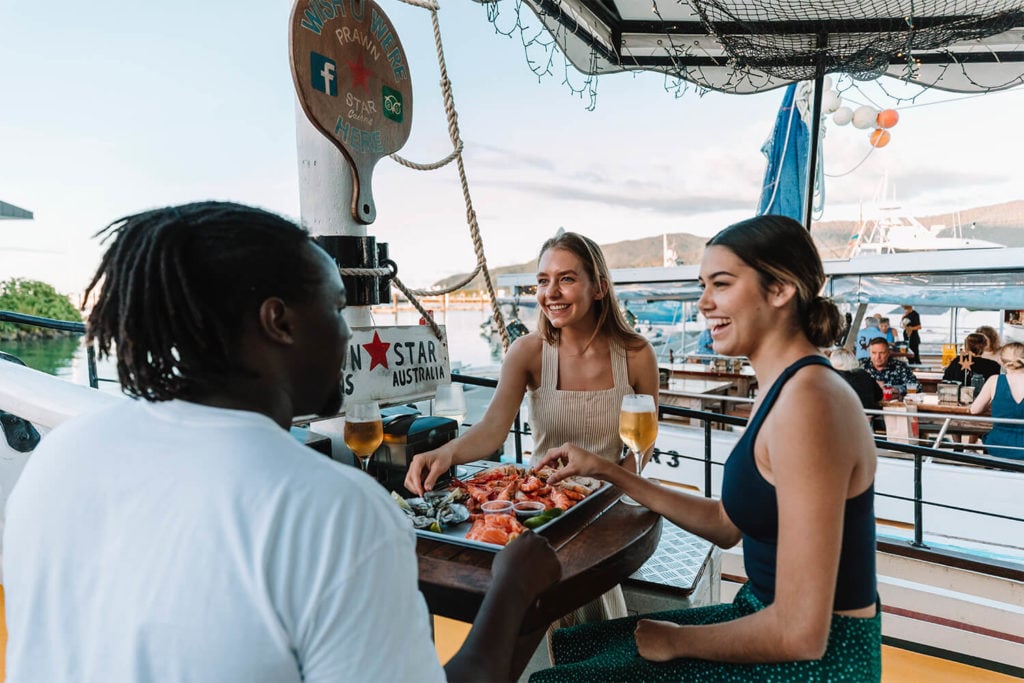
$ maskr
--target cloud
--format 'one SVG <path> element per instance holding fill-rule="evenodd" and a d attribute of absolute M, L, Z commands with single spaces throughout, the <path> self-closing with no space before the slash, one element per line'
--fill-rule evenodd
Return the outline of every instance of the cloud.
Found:
<path fill-rule="evenodd" d="M 607 187 L 585 188 L 568 183 L 537 182 L 533 180 L 511 179 L 495 180 L 486 179 L 477 181 L 478 185 L 501 187 L 507 190 L 518 190 L 527 195 L 549 197 L 565 202 L 577 202 L 602 206 L 610 206 L 665 214 L 684 215 L 693 215 L 717 211 L 749 210 L 751 205 L 749 197 L 702 195 L 682 192 L 669 196 L 657 196 L 607 191 Z M 624 183 L 628 187 L 648 187 L 641 180 Z"/>
<path fill-rule="evenodd" d="M 544 156 L 525 153 L 521 151 L 483 143 L 466 141 L 464 155 L 465 159 L 482 168 L 498 168 L 505 169 L 516 166 L 547 171 L 555 171 L 556 167 L 550 158 Z"/>

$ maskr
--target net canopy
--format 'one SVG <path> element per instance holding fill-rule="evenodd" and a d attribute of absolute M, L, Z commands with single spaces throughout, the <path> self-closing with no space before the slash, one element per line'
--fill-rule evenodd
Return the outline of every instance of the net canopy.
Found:
<path fill-rule="evenodd" d="M 797 81 L 814 79 L 818 73 L 844 73 L 866 81 L 887 75 L 926 87 L 956 92 L 982 92 L 1011 88 L 1024 82 L 1024 0 L 517 0 L 515 26 L 523 35 L 527 48 L 557 44 L 573 67 L 588 75 L 640 70 L 657 71 L 705 89 L 741 94 L 771 90 Z M 521 11 L 528 6 L 544 25 L 544 31 L 533 28 Z M 498 3 L 489 6 L 490 19 L 498 26 Z"/>

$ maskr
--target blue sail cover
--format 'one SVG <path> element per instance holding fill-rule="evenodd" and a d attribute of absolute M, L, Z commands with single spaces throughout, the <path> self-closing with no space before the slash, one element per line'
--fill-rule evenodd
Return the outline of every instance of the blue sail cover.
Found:
<path fill-rule="evenodd" d="M 767 166 L 757 211 L 758 215 L 772 214 L 788 216 L 802 223 L 804 219 L 808 161 L 810 140 L 808 128 L 800 116 L 795 100 L 796 84 L 790 84 L 786 89 L 776 120 L 772 135 L 767 139 L 761 151 L 767 158 Z"/>

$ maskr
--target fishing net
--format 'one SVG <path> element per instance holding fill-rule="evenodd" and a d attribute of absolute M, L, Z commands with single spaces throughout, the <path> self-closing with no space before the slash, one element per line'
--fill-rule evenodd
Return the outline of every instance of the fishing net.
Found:
<path fill-rule="evenodd" d="M 893 63 L 905 65 L 910 74 L 925 56 L 916 53 L 932 52 L 926 57 L 933 62 L 937 50 L 946 61 L 955 61 L 955 55 L 941 52 L 947 46 L 1000 34 L 1022 24 L 1021 3 L 1008 1 L 980 3 L 976 0 L 917 0 L 913 2 L 893 2 L 884 0 L 809 2 L 725 2 L 714 0 L 691 0 L 709 34 L 716 36 L 724 50 L 740 69 L 756 69 L 772 76 L 791 81 L 814 79 L 819 65 L 827 72 L 843 72 L 865 80 L 872 80 L 884 74 Z"/>
<path fill-rule="evenodd" d="M 704 89 L 747 94 L 772 89 L 797 81 L 814 79 L 817 73 L 845 73 L 859 80 L 872 80 L 885 75 L 921 85 L 959 92 L 981 92 L 1009 88 L 1024 82 L 1024 0 L 505 0 L 488 4 L 488 17 L 500 33 L 521 35 L 528 64 L 539 75 L 559 75 L 555 55 L 559 50 L 565 56 L 565 82 L 576 91 L 597 90 L 592 77 L 609 72 L 651 70 Z M 585 77 L 580 85 L 568 71 L 569 64 Z"/>

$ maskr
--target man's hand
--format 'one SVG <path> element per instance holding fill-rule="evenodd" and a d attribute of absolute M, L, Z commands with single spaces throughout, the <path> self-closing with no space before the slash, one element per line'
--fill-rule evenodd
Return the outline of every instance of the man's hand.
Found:
<path fill-rule="evenodd" d="M 531 602 L 544 591 L 559 581 L 561 577 L 561 565 L 553 549 L 544 537 L 526 530 L 496 555 L 492 565 L 492 574 L 495 584 L 504 583 L 518 583 L 525 597 Z"/>

